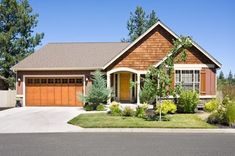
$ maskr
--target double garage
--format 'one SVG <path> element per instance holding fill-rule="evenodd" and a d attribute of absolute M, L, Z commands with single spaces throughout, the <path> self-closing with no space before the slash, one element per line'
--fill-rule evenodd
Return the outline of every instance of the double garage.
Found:
<path fill-rule="evenodd" d="M 28 106 L 83 106 L 83 103 L 80 97 L 84 92 L 84 81 L 83 77 L 26 77 L 25 80 L 25 105 Z"/>

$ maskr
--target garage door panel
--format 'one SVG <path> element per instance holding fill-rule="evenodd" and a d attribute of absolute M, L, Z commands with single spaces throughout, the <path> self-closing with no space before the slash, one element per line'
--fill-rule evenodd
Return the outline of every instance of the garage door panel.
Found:
<path fill-rule="evenodd" d="M 29 106 L 33 105 L 34 98 L 33 95 L 33 87 L 32 86 L 28 86 L 26 91 L 26 95 L 30 95 L 31 96 L 26 96 L 26 102 L 28 105 Z"/>
<path fill-rule="evenodd" d="M 68 88 L 69 92 L 68 101 L 69 105 L 73 106 L 76 105 L 76 97 L 75 93 L 76 95 L 76 90 L 75 86 L 69 86 Z"/>
<path fill-rule="evenodd" d="M 61 100 L 62 96 L 62 91 L 61 86 L 55 86 L 55 105 L 59 106 L 62 105 L 62 100 L 61 102 L 62 98 Z"/>
<path fill-rule="evenodd" d="M 32 85 L 33 91 L 33 105 L 38 106 L 40 106 L 41 102 L 41 96 L 40 83 L 41 79 L 37 78 L 35 78 L 33 79 L 34 85 Z"/>
<path fill-rule="evenodd" d="M 47 103 L 49 106 L 54 105 L 55 105 L 55 96 L 53 95 L 55 95 L 54 91 L 55 93 L 54 86 L 48 86 L 48 99 Z"/>
<path fill-rule="evenodd" d="M 68 92 L 68 86 L 61 86 L 62 94 L 61 99 L 62 97 L 62 100 L 61 105 L 64 106 L 68 105 L 68 95 L 69 97 Z"/>
<path fill-rule="evenodd" d="M 83 87 L 81 82 L 83 82 L 81 78 L 27 78 L 25 81 L 30 83 L 26 83 L 26 92 L 25 90 L 26 96 L 26 105 L 29 106 L 83 106 L 83 102 L 79 101 L 77 95 L 83 93 Z M 26 80 L 29 79 L 30 81 Z"/>
<path fill-rule="evenodd" d="M 42 106 L 46 106 L 48 102 L 48 91 L 47 86 L 44 85 L 40 87 L 41 91 L 41 104 Z"/>
<path fill-rule="evenodd" d="M 82 106 L 83 104 L 83 103 L 80 98 L 80 97 L 83 93 L 83 86 L 76 86 L 76 105 Z"/>

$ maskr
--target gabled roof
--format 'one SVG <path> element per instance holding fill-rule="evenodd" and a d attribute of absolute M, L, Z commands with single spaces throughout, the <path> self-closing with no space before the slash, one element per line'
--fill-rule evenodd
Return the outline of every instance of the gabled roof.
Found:
<path fill-rule="evenodd" d="M 127 43 L 119 42 L 87 42 L 81 43 L 83 42 L 61 43 L 50 43 L 43 47 L 20 62 L 11 68 L 15 71 L 20 70 L 88 70 L 105 69 L 111 65 L 115 61 L 130 49 L 155 28 L 159 25 L 171 34 L 176 40 L 180 37 L 170 29 L 164 24 L 160 21 L 159 21 L 155 24 L 133 42 L 131 44 Z M 221 63 L 219 62 L 205 50 L 196 43 L 192 41 L 193 46 L 197 48 L 200 52 L 212 61 L 217 67 L 221 68 Z M 156 64 L 156 66 L 160 64 L 166 57 Z"/>
<path fill-rule="evenodd" d="M 102 69 L 104 65 L 126 47 L 130 43 L 114 42 L 86 42 L 84 43 L 74 42 L 72 43 L 50 43 L 46 45 L 17 64 L 11 68 L 15 71 L 20 70 L 89 70 Z"/>
<path fill-rule="evenodd" d="M 144 33 L 128 46 L 119 53 L 111 60 L 105 65 L 103 69 L 105 69 L 121 56 L 125 53 L 132 47 L 136 44 L 149 33 L 155 28 L 159 25 L 162 27 L 171 34 L 174 38 L 178 39 L 180 37 L 175 33 L 162 22 L 159 20 L 158 22 L 151 27 Z M 221 68 L 221 63 L 218 61 L 211 55 L 205 50 L 196 43 L 197 42 L 192 41 L 192 45 L 195 47 L 203 54 L 208 58 L 220 68 Z M 163 58 L 163 60 L 156 64 L 158 65 L 165 59 L 167 58 Z"/>

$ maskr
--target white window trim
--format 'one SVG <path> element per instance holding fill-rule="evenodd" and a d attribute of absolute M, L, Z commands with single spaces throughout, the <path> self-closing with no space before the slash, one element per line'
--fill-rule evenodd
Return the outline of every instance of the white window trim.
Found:
<path fill-rule="evenodd" d="M 26 104 L 26 84 L 25 82 L 26 78 L 31 77 L 35 78 L 36 77 L 42 78 L 43 77 L 82 77 L 83 79 L 83 95 L 85 95 L 85 87 L 86 81 L 85 83 L 86 79 L 85 81 L 85 75 L 23 75 L 23 83 L 22 81 L 23 85 L 23 107 L 27 107 Z M 82 103 L 85 104 L 85 102 Z"/>
<path fill-rule="evenodd" d="M 199 79 L 199 82 L 195 82 L 195 71 L 199 71 L 199 78 L 200 76 L 200 70 L 202 69 L 194 68 L 195 69 L 187 68 L 182 68 L 180 69 L 174 69 L 174 84 L 176 85 L 177 84 L 176 79 L 176 70 L 179 70 L 180 72 L 180 83 L 182 83 L 182 71 L 184 70 L 185 71 L 186 70 L 191 71 L 192 69 L 193 73 L 193 78 L 194 76 L 193 80 L 192 84 L 193 82 L 193 91 L 195 91 L 195 85 L 198 84 L 199 84 L 199 93 L 200 95 L 201 85 L 200 87 L 201 81 L 201 79 Z"/>
<path fill-rule="evenodd" d="M 174 64 L 174 69 L 177 70 L 201 70 L 203 68 L 214 68 L 215 67 L 214 64 Z"/>

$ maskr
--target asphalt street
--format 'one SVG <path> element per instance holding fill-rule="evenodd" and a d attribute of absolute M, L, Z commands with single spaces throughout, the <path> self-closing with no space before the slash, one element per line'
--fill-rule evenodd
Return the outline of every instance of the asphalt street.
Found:
<path fill-rule="evenodd" d="M 0 134 L 0 156 L 93 156 L 91 155 L 100 156 L 172 156 L 235 156 L 235 134 L 183 134 L 173 133 L 175 134 L 167 133 L 55 133 L 47 134 L 43 133 L 39 134 Z"/>

